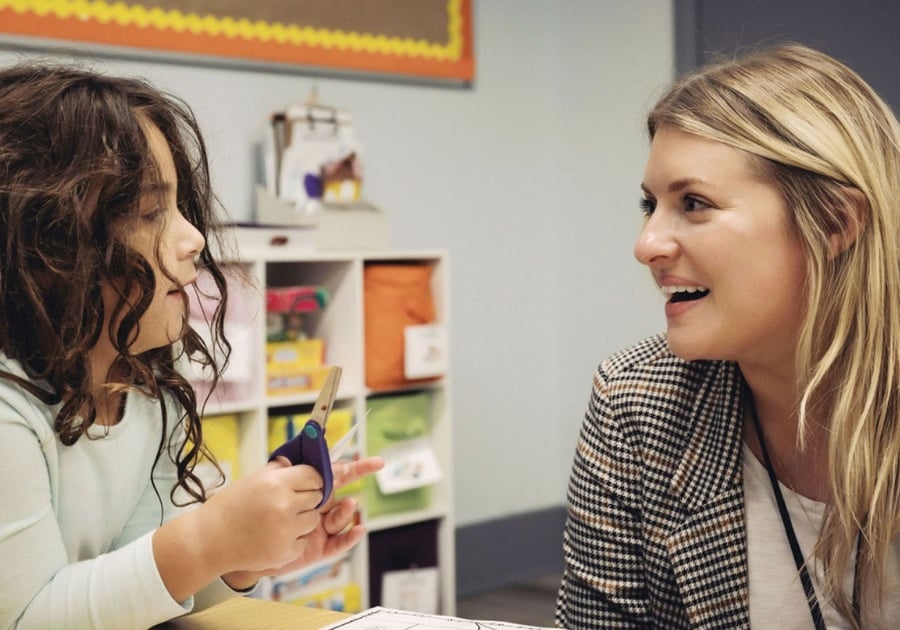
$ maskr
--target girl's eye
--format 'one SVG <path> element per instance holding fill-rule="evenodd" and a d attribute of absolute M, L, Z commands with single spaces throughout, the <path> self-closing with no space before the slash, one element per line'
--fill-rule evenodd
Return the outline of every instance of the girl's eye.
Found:
<path fill-rule="evenodd" d="M 149 223 L 154 223 L 163 216 L 163 208 L 156 207 L 141 214 L 141 219 Z"/>
<path fill-rule="evenodd" d="M 656 201 L 642 196 L 639 200 L 639 207 L 642 213 L 646 217 L 652 215 L 656 207 Z"/>

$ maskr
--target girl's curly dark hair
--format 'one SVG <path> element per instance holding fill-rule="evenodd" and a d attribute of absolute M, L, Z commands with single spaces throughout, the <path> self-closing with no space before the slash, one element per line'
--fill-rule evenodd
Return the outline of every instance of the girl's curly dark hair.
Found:
<path fill-rule="evenodd" d="M 181 415 L 173 422 L 162 403 L 163 427 L 155 462 L 167 451 L 178 470 L 178 483 L 170 491 L 174 501 L 179 486 L 195 501 L 205 501 L 207 492 L 193 470 L 201 457 L 208 454 L 202 439 L 200 413 L 194 390 L 175 366 L 183 354 L 211 369 L 217 381 L 231 350 L 222 330 L 227 293 L 224 275 L 207 246 L 199 256 L 198 267 L 213 278 L 218 291 L 216 307 L 209 319 L 213 342 L 210 348 L 185 322 L 182 339 L 172 345 L 134 355 L 129 348 L 154 293 L 155 279 L 149 262 L 127 245 L 127 234 L 137 218 L 141 196 L 147 182 L 158 182 L 158 171 L 144 129 L 148 122 L 159 129 L 171 150 L 178 180 L 177 199 L 179 209 L 209 243 L 220 225 L 215 218 L 216 201 L 211 191 L 206 147 L 193 113 L 186 104 L 139 79 L 111 77 L 79 67 L 46 63 L 22 63 L 0 71 L 0 303 L 0 350 L 23 365 L 30 381 L 0 370 L 0 377 L 19 383 L 47 405 L 60 405 L 53 427 L 64 445 L 73 445 L 96 420 L 97 405 L 87 354 L 105 334 L 117 352 L 115 380 L 161 400 L 167 395 L 177 400 Z M 113 278 L 125 283 L 114 309 L 122 317 L 106 317 L 101 291 Z M 187 294 L 182 290 L 187 319 Z"/>

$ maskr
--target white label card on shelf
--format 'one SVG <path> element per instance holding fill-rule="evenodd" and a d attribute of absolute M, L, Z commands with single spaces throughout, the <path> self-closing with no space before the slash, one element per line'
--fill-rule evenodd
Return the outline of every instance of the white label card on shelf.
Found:
<path fill-rule="evenodd" d="M 436 614 L 438 610 L 439 578 L 438 568 L 420 568 L 398 571 L 388 571 L 382 574 L 382 602 L 385 607 L 430 614 Z"/>
<path fill-rule="evenodd" d="M 447 359 L 448 338 L 446 328 L 438 324 L 428 324 L 406 326 L 404 330 L 404 369 L 405 377 L 409 379 L 424 378 L 441 376 L 448 370 Z"/>
<path fill-rule="evenodd" d="M 385 461 L 385 467 L 375 474 L 377 484 L 382 494 L 391 494 L 425 486 L 435 483 L 441 479 L 442 475 L 433 446 L 428 438 L 420 437 L 394 444 L 382 450 L 379 454 Z"/>

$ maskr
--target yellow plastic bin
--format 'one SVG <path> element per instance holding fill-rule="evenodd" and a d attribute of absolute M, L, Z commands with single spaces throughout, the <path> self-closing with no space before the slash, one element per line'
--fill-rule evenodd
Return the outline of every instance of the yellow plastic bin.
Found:
<path fill-rule="evenodd" d="M 325 351 L 324 340 L 312 338 L 303 340 L 272 342 L 266 342 L 266 373 L 267 393 L 274 395 L 299 393 L 321 389 L 330 368 L 324 365 Z"/>

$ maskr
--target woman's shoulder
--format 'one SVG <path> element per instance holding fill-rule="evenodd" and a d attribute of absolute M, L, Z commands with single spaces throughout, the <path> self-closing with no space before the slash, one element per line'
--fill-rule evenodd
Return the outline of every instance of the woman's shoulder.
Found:
<path fill-rule="evenodd" d="M 739 433 L 742 404 L 742 376 L 736 363 L 728 361 L 698 360 L 687 361 L 674 355 L 668 347 L 665 336 L 657 335 L 613 355 L 601 364 L 595 375 L 591 408 L 596 419 L 605 418 L 616 423 L 619 429 L 647 448 L 654 448 L 671 462 L 678 460 L 678 455 L 691 439 L 699 444 L 710 443 L 708 451 L 722 453 L 733 445 L 723 443 Z"/>
<path fill-rule="evenodd" d="M 646 338 L 631 346 L 618 351 L 607 358 L 601 363 L 601 368 L 609 373 L 613 373 L 625 371 L 643 366 L 656 364 L 671 358 L 677 358 L 670 352 L 665 334 L 659 334 Z"/>
<path fill-rule="evenodd" d="M 669 348 L 665 334 L 660 334 L 644 339 L 632 346 L 612 354 L 599 365 L 598 372 L 600 377 L 608 383 L 631 383 L 637 386 L 658 385 L 666 387 L 696 389 L 712 382 L 721 380 L 730 384 L 738 380 L 739 372 L 736 364 L 726 361 L 705 360 L 687 361 L 676 356 Z"/>

